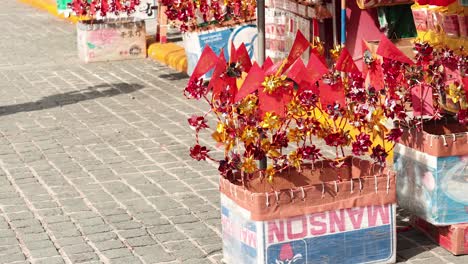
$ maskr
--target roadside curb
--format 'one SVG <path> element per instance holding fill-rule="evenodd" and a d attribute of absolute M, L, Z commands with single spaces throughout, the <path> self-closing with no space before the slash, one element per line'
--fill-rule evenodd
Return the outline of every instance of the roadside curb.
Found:
<path fill-rule="evenodd" d="M 160 62 L 167 65 L 172 68 L 181 72 L 187 72 L 187 60 L 184 48 L 174 43 L 163 43 L 165 44 L 158 43 L 154 43 L 148 46 L 148 57 L 152 59 Z"/>
<path fill-rule="evenodd" d="M 61 19 L 66 20 L 72 23 L 77 23 L 78 19 L 79 18 L 71 16 L 69 17 L 65 17 L 64 14 L 59 14 L 57 8 L 55 1 L 51 0 L 17 0 L 20 2 L 34 7 L 38 9 L 40 9 L 46 11 L 52 15 Z"/>
<path fill-rule="evenodd" d="M 147 53 L 149 58 L 159 62 L 168 66 L 178 71 L 183 72 L 187 72 L 187 61 L 185 51 L 183 47 L 174 43 L 153 43 L 148 45 Z M 66 17 L 62 14 L 58 13 L 56 4 L 54 0 L 17 0 L 20 2 L 34 7 L 41 10 L 45 11 L 54 16 L 59 18 L 70 22 L 74 24 L 78 22 L 78 18 L 72 16 Z"/>

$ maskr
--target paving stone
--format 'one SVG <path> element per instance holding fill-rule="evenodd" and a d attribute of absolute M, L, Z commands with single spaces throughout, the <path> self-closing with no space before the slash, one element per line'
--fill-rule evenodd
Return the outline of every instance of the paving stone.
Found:
<path fill-rule="evenodd" d="M 111 215 L 106 217 L 105 219 L 111 223 L 118 223 L 128 221 L 132 219 L 133 218 L 129 215 L 125 213 L 126 214 Z"/>
<path fill-rule="evenodd" d="M 421 264 L 443 264 L 447 262 L 437 257 L 429 257 L 431 258 L 419 259 L 414 260 L 410 263 Z"/>
<path fill-rule="evenodd" d="M 80 243 L 82 244 L 76 244 L 68 246 L 65 246 L 61 249 L 67 253 L 67 255 L 78 254 L 84 253 L 93 252 L 93 248 L 91 248 L 88 244 L 84 243 Z"/>
<path fill-rule="evenodd" d="M 125 222 L 114 223 L 113 226 L 118 230 L 124 230 L 137 229 L 141 229 L 143 225 L 135 221 L 127 221 Z"/>
<path fill-rule="evenodd" d="M 139 237 L 127 239 L 127 242 L 130 246 L 135 247 L 147 246 L 151 245 L 156 244 L 156 241 L 149 236 L 141 236 Z"/>
<path fill-rule="evenodd" d="M 17 254 L 21 254 L 23 253 L 21 249 L 18 245 L 13 245 L 9 246 L 6 246 L 0 247 L 0 255 L 8 255 Z"/>
<path fill-rule="evenodd" d="M 142 256 L 145 261 L 149 263 L 166 262 L 172 261 L 176 258 L 170 253 L 166 251 L 160 246 L 148 246 L 146 247 L 139 247 L 135 249 L 135 251 L 138 255 Z"/>
<path fill-rule="evenodd" d="M 21 253 L 19 254 L 12 254 L 1 256 L 3 264 L 4 263 L 15 263 L 23 261 L 26 259 L 24 255 Z"/>
<path fill-rule="evenodd" d="M 78 221 L 77 221 L 80 226 L 85 227 L 92 226 L 103 225 L 105 224 L 101 217 L 97 217 L 96 218 L 92 218 L 82 219 Z"/>
<path fill-rule="evenodd" d="M 4 238 L 0 238 L 0 246 L 16 245 L 18 242 L 16 238 L 17 237 L 2 237 Z"/>
<path fill-rule="evenodd" d="M 30 250 L 42 249 L 46 248 L 50 248 L 54 247 L 54 245 L 49 239 L 47 240 L 40 240 L 27 242 L 25 243 L 26 247 Z"/>
<path fill-rule="evenodd" d="M 64 264 L 65 262 L 62 257 L 47 257 L 47 258 L 35 260 L 34 259 L 33 264 Z"/>
<path fill-rule="evenodd" d="M 61 247 L 69 246 L 78 244 L 83 243 L 85 243 L 85 240 L 81 237 L 68 237 L 66 238 L 62 238 L 57 240 L 57 244 Z"/>
<path fill-rule="evenodd" d="M 96 242 L 106 241 L 108 240 L 117 239 L 117 234 L 113 232 L 102 232 L 104 233 L 100 233 L 92 234 L 87 236 L 91 241 Z"/>
<path fill-rule="evenodd" d="M 44 218 L 44 221 L 49 224 L 58 223 L 66 222 L 70 222 L 70 218 L 68 216 L 60 215 L 55 215 L 53 216 L 49 216 Z"/>
<path fill-rule="evenodd" d="M 81 228 L 83 233 L 86 235 L 89 235 L 94 234 L 107 232 L 112 230 L 113 229 L 109 226 L 105 224 L 100 224 L 102 225 L 86 226 L 85 226 Z"/>
<path fill-rule="evenodd" d="M 120 241 L 118 240 L 106 240 L 108 241 L 98 242 L 94 243 L 97 248 L 101 251 L 105 251 L 108 250 L 122 248 L 126 246 Z"/>
<path fill-rule="evenodd" d="M 30 212 L 21 212 L 19 213 L 14 213 L 8 214 L 8 219 L 9 217 L 10 221 L 21 220 L 30 219 L 34 218 L 33 214 Z"/>
<path fill-rule="evenodd" d="M 0 230 L 0 238 L 5 238 L 9 237 L 13 238 L 17 235 L 16 234 L 13 230 Z"/>
<path fill-rule="evenodd" d="M 114 259 L 119 258 L 132 256 L 132 254 L 128 249 L 124 248 L 121 248 L 117 249 L 113 249 L 105 251 L 102 252 L 102 254 L 111 259 Z"/>
<path fill-rule="evenodd" d="M 74 263 L 85 263 L 90 262 L 94 260 L 98 260 L 100 258 L 94 253 L 91 252 L 87 253 L 83 253 L 71 255 L 69 257 L 73 264 Z"/>
<path fill-rule="evenodd" d="M 132 257 L 126 257 L 114 259 L 112 261 L 113 264 L 136 264 L 143 263 L 140 259 L 134 256 L 130 256 Z"/>
<path fill-rule="evenodd" d="M 56 248 L 52 247 L 46 247 L 48 248 L 43 248 L 34 250 L 30 250 L 30 253 L 33 258 L 39 258 L 50 257 L 59 255 L 59 254 Z"/>
<path fill-rule="evenodd" d="M 428 251 L 421 247 L 416 247 L 418 248 L 412 248 L 398 251 L 397 255 L 407 260 L 410 260 L 418 258 L 419 259 L 423 259 L 432 257 L 435 256 Z"/>

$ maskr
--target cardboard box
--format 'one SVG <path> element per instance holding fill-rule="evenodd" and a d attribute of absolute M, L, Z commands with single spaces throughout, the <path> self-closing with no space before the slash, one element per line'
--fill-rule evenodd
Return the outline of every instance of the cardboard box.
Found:
<path fill-rule="evenodd" d="M 397 194 L 399 206 L 434 225 L 440 226 L 464 223 L 468 223 L 468 147 L 468 135 L 466 127 L 450 121 L 443 121 L 439 122 L 429 121 L 424 123 L 422 131 L 415 129 L 405 129 L 402 137 L 394 149 L 394 169 L 397 175 Z"/>
<path fill-rule="evenodd" d="M 438 157 L 410 148 L 401 144 L 396 144 L 394 151 L 394 165 L 397 176 L 397 194 L 399 206 L 436 226 L 464 223 L 468 222 L 468 191 L 467 172 L 468 156 L 460 156 Z"/>
<path fill-rule="evenodd" d="M 293 263 L 297 264 L 308 263 L 394 263 L 396 250 L 395 213 L 395 204 L 344 209 L 303 215 L 290 218 L 261 221 L 251 220 L 250 213 L 225 195 L 221 193 L 221 203 L 224 261 L 229 264 L 246 263 L 258 264 L 269 263 L 280 264 Z"/>
<path fill-rule="evenodd" d="M 404 39 L 393 40 L 392 38 L 392 41 L 399 50 L 400 50 L 407 56 L 411 59 L 414 60 L 415 54 L 416 56 L 416 52 L 413 48 L 414 46 L 413 44 L 414 38 L 402 38 Z M 371 41 L 367 41 L 371 50 L 374 54 L 377 50 L 380 41 L 378 40 L 369 40 Z"/>
<path fill-rule="evenodd" d="M 461 255 L 468 254 L 468 223 L 446 226 L 435 226 L 419 218 L 415 217 L 411 220 L 413 226 L 420 230 L 433 240 L 435 242 L 455 255 Z"/>
<path fill-rule="evenodd" d="M 145 22 L 140 20 L 108 19 L 110 20 L 103 20 L 81 21 L 77 24 L 77 41 L 78 53 L 81 60 L 85 62 L 107 61 L 146 58 L 146 35 Z"/>

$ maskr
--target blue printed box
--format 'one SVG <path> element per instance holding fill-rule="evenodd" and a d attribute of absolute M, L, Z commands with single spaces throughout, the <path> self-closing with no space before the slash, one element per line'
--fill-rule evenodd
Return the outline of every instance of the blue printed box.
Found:
<path fill-rule="evenodd" d="M 435 156 L 401 144 L 397 144 L 394 151 L 394 165 L 397 176 L 397 193 L 399 205 L 419 217 L 434 225 L 450 225 L 468 222 L 468 155 L 450 156 Z M 451 144 L 467 144 L 458 139 L 448 136 L 445 140 L 446 148 Z M 431 144 L 436 145 L 431 141 L 426 148 Z"/>
<path fill-rule="evenodd" d="M 188 75 L 191 75 L 200 57 L 204 47 L 208 45 L 216 54 L 220 54 L 222 50 L 227 61 L 229 58 L 229 53 L 232 42 L 237 49 L 242 43 L 244 43 L 251 58 L 255 60 L 257 49 L 257 29 L 255 24 L 242 24 L 237 26 L 219 28 L 215 29 L 197 32 L 189 32 L 183 34 L 183 44 L 187 58 L 187 71 Z M 206 80 L 212 77 L 212 71 L 206 74 L 203 78 Z"/>
<path fill-rule="evenodd" d="M 224 261 L 230 264 L 271 264 L 334 263 L 394 263 L 396 247 L 395 232 L 395 204 L 369 206 L 337 210 L 308 214 L 290 218 L 261 221 L 251 220 L 250 213 L 225 195 L 221 193 L 223 241 Z"/>

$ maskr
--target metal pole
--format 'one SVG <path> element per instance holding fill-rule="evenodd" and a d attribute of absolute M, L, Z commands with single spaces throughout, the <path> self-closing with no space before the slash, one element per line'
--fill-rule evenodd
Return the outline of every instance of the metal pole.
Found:
<path fill-rule="evenodd" d="M 257 0 L 257 22 L 258 36 L 257 38 L 258 42 L 257 61 L 259 65 L 263 65 L 263 64 L 265 60 L 265 0 Z M 266 169 L 267 165 L 267 161 L 266 157 L 264 158 L 263 158 L 259 161 L 259 165 L 260 169 Z M 264 137 L 263 133 L 260 137 Z"/>
<path fill-rule="evenodd" d="M 344 45 L 346 44 L 346 0 L 341 0 L 341 44 Z"/>
<path fill-rule="evenodd" d="M 337 23 L 336 18 L 337 20 L 336 13 L 336 0 L 332 0 L 332 20 L 333 38 L 333 42 L 335 47 L 338 44 L 337 35 L 338 34 L 337 29 Z"/>
<path fill-rule="evenodd" d="M 257 55 L 258 53 L 257 61 L 259 65 L 263 65 L 263 64 L 265 60 L 265 0 L 257 0 L 257 16 L 258 42 L 258 46 Z"/>

